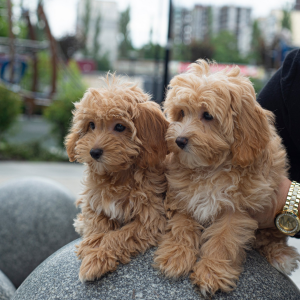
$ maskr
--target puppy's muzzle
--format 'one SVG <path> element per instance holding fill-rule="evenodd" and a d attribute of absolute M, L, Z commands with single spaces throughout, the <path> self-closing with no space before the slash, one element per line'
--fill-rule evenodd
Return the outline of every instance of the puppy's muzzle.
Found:
<path fill-rule="evenodd" d="M 91 149 L 90 152 L 91 157 L 96 160 L 98 160 L 101 156 L 103 154 L 103 150 L 101 149 Z"/>
<path fill-rule="evenodd" d="M 176 145 L 177 144 L 179 148 L 184 149 L 185 147 L 188 143 L 188 139 L 184 137 L 177 137 L 176 141 Z"/>

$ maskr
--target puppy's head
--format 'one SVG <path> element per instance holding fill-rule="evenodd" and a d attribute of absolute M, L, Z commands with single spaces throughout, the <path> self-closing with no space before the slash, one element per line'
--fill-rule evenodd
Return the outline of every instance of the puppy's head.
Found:
<path fill-rule="evenodd" d="M 149 101 L 149 96 L 136 86 L 112 75 L 108 75 L 106 79 L 103 79 L 105 86 L 98 89 L 91 88 L 86 92 L 81 101 L 75 104 L 74 116 L 71 129 L 65 140 L 65 144 L 70 161 L 76 161 L 88 164 L 93 171 L 99 174 L 118 172 L 122 170 L 126 170 L 133 166 L 138 166 L 142 168 L 146 168 L 154 166 L 162 161 L 165 157 L 167 150 L 165 139 L 165 135 L 168 125 L 162 112 L 156 103 Z"/>
<path fill-rule="evenodd" d="M 167 139 L 169 150 L 177 155 L 182 163 L 191 168 L 202 166 L 216 166 L 229 159 L 236 165 L 245 167 L 253 163 L 262 149 L 266 147 L 271 135 L 269 122 L 272 118 L 272 114 L 262 109 L 256 101 L 254 89 L 249 79 L 241 76 L 239 67 L 228 69 L 212 74 L 210 72 L 210 66 L 205 60 L 199 60 L 191 65 L 189 71 L 173 78 L 170 84 L 165 103 L 165 111 L 171 123 L 167 133 Z"/>

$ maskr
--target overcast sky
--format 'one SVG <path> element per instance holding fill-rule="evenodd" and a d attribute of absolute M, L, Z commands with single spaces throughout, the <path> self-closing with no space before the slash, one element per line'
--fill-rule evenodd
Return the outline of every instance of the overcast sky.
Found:
<path fill-rule="evenodd" d="M 169 0 L 117 0 L 119 11 L 123 11 L 129 4 L 131 8 L 131 25 L 130 23 L 131 35 L 135 47 L 139 47 L 149 41 L 149 36 L 150 28 L 153 27 L 153 40 L 165 44 L 167 32 L 168 12 L 168 6 Z M 48 17 L 53 34 L 58 38 L 68 33 L 70 34 L 75 33 L 76 15 L 76 11 L 78 0 L 44 0 L 45 11 Z M 252 17 L 263 17 L 268 15 L 272 9 L 279 9 L 285 6 L 286 3 L 294 3 L 294 0 L 208 0 L 173 0 L 174 5 L 192 8 L 196 4 L 225 5 L 234 5 L 252 8 Z M 33 10 L 38 0 L 23 0 L 24 6 L 30 6 Z M 16 0 L 14 2 L 20 1 Z"/>

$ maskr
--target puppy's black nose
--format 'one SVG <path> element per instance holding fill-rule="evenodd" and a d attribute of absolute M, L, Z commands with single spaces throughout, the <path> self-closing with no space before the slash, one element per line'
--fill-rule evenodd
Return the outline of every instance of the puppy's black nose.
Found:
<path fill-rule="evenodd" d="M 101 149 L 91 149 L 90 152 L 91 157 L 96 160 L 100 158 L 103 153 L 103 150 Z"/>
<path fill-rule="evenodd" d="M 176 139 L 176 143 L 178 146 L 179 147 L 182 149 L 184 149 L 184 148 L 187 144 L 188 143 L 188 139 L 184 137 L 179 137 Z"/>

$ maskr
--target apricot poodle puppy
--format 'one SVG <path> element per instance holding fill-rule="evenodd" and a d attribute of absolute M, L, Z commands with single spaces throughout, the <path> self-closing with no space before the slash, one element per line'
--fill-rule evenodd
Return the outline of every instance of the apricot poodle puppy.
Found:
<path fill-rule="evenodd" d="M 165 204 L 168 220 L 166 232 L 156 253 L 155 262 L 157 267 L 170 277 L 177 277 L 191 273 L 192 282 L 199 286 L 203 294 L 214 294 L 218 289 L 227 292 L 234 288 L 241 272 L 246 250 L 252 245 L 260 251 L 275 268 L 284 273 L 289 274 L 296 268 L 300 257 L 294 248 L 287 245 L 287 237 L 276 230 L 257 230 L 258 226 L 257 222 L 251 218 L 250 213 L 261 211 L 264 207 L 274 205 L 278 188 L 283 176 L 287 176 L 287 161 L 285 151 L 273 125 L 273 115 L 269 111 L 263 110 L 257 102 L 254 90 L 250 80 L 242 76 L 238 67 L 210 74 L 210 64 L 203 60 L 199 60 L 191 65 L 188 72 L 177 76 L 171 80 L 165 103 L 165 110 L 170 124 L 166 137 L 169 149 L 171 153 L 167 160 L 167 169 L 168 189 Z"/>
<path fill-rule="evenodd" d="M 74 115 L 71 129 L 65 143 L 70 161 L 77 161 L 86 165 L 86 176 L 84 180 L 85 189 L 82 198 L 76 202 L 82 210 L 77 217 L 74 224 L 76 230 L 83 238 L 77 249 L 77 255 L 82 261 L 79 274 L 80 281 L 89 281 L 100 277 L 107 272 L 115 270 L 119 262 L 126 263 L 130 262 L 130 257 L 144 251 L 151 246 L 157 245 L 157 241 L 164 232 L 166 220 L 164 215 L 163 198 L 167 188 L 163 164 L 167 151 L 165 136 L 168 124 L 158 104 L 150 101 L 149 96 L 136 86 L 113 75 L 109 75 L 104 80 L 105 86 L 99 89 L 91 88 L 86 92 L 80 102 L 75 103 Z"/>

